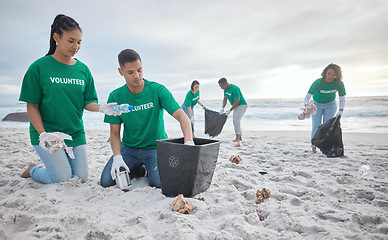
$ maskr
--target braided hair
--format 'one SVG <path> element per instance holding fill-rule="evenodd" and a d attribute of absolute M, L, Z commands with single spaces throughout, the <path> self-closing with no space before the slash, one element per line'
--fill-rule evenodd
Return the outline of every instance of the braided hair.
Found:
<path fill-rule="evenodd" d="M 56 33 L 61 37 L 63 33 L 63 31 L 69 31 L 76 30 L 76 29 L 82 32 L 82 31 L 78 23 L 72 18 L 63 14 L 58 14 L 55 18 L 52 25 L 51 24 L 50 43 L 50 47 L 48 53 L 45 55 L 51 55 L 55 52 L 56 48 L 56 43 L 53 37 L 53 34 Z"/>

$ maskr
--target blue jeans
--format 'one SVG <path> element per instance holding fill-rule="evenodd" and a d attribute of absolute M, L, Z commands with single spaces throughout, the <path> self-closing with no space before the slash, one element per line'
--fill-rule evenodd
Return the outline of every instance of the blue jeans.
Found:
<path fill-rule="evenodd" d="M 191 122 L 191 116 L 189 112 L 188 107 L 185 106 L 185 104 L 181 104 L 183 105 L 181 106 L 183 111 L 184 111 L 190 120 Z M 191 123 L 192 133 L 194 133 L 194 125 L 195 124 Z M 194 110 L 192 106 L 192 111 L 194 117 Z"/>
<path fill-rule="evenodd" d="M 86 150 L 86 145 L 82 145 L 74 147 L 73 148 L 75 159 L 71 159 L 63 148 L 59 150 L 53 154 L 43 149 L 38 145 L 33 145 L 33 147 L 38 154 L 43 163 L 44 163 L 45 167 L 39 167 L 35 166 L 30 170 L 30 174 L 31 178 L 37 181 L 47 184 L 62 182 L 69 180 L 74 175 L 79 177 L 83 181 L 81 182 L 86 182 L 88 175 L 88 166 Z"/>
<path fill-rule="evenodd" d="M 317 128 L 323 123 L 329 120 L 334 117 L 337 110 L 337 107 L 336 100 L 332 100 L 334 101 L 324 104 L 318 103 L 314 101 L 314 105 L 317 107 L 317 111 L 315 115 L 312 115 L 312 129 L 311 138 L 312 138 Z M 323 121 L 322 123 L 322 119 L 323 117 Z M 312 145 L 312 147 L 316 147 L 314 146 Z"/>
<path fill-rule="evenodd" d="M 121 154 L 124 161 L 131 171 L 137 168 L 141 165 L 145 165 L 147 172 L 147 176 L 149 181 L 149 185 L 152 187 L 160 188 L 161 186 L 158 168 L 157 157 L 157 149 L 139 149 L 126 146 L 121 146 Z M 115 180 L 113 180 L 110 173 L 113 160 L 113 155 L 107 163 L 102 172 L 101 179 L 101 185 L 104 187 L 108 187 L 112 186 L 116 184 Z M 121 167 L 120 171 L 124 171 L 125 169 Z"/>

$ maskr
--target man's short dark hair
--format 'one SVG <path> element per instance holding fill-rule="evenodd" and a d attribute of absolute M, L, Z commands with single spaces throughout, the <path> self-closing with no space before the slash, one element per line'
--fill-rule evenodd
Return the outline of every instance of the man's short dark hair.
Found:
<path fill-rule="evenodd" d="M 118 60 L 120 67 L 124 66 L 126 62 L 133 62 L 139 60 L 141 61 L 140 55 L 134 50 L 130 49 L 125 49 L 120 52 L 118 56 Z"/>
<path fill-rule="evenodd" d="M 226 78 L 221 78 L 218 82 L 219 84 L 223 84 L 228 83 Z"/>

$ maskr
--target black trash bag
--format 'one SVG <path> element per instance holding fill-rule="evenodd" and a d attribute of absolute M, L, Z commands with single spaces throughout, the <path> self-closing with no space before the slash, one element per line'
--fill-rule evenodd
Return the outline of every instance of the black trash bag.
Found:
<path fill-rule="evenodd" d="M 344 156 L 344 148 L 342 138 L 342 130 L 340 125 L 340 121 L 341 115 L 339 115 L 322 124 L 317 128 L 311 140 L 312 144 L 319 148 L 323 154 L 327 155 L 327 157 L 339 157 Z"/>
<path fill-rule="evenodd" d="M 212 137 L 214 137 L 220 134 L 225 123 L 227 119 L 227 115 L 225 114 L 220 114 L 217 112 L 209 109 L 205 109 L 205 134 L 207 134 Z"/>

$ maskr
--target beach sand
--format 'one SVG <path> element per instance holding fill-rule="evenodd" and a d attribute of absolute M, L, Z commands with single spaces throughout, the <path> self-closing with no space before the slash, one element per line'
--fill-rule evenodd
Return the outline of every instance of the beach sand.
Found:
<path fill-rule="evenodd" d="M 98 183 L 102 169 L 111 155 L 110 145 L 106 142 L 109 132 L 102 130 L 87 130 L 89 173 L 89 179 L 85 184 L 75 177 L 67 182 L 49 185 L 42 184 L 31 179 L 23 179 L 19 176 L 31 162 L 42 164 L 29 142 L 28 129 L 0 129 L 0 239 L 388 239 L 388 179 L 387 174 L 388 134 L 343 133 L 343 140 L 345 148 L 345 158 L 328 158 L 320 152 L 312 155 L 310 145 L 308 132 L 244 132 L 242 145 L 239 149 L 233 146 L 233 132 L 225 131 L 214 139 L 221 140 L 219 155 L 211 186 L 208 190 L 189 199 L 193 205 L 192 213 L 186 215 L 171 211 L 172 198 L 164 196 L 159 189 L 149 187 L 146 178 L 134 179 L 129 192 L 123 192 L 115 187 L 103 188 Z M 260 204 L 255 203 L 257 189 L 268 188 L 273 195 Z M 366 163 L 371 166 L 371 172 L 364 177 L 358 173 L 358 168 Z M 243 160 L 239 165 L 229 162 L 230 155 L 240 155 Z M 181 137 L 180 132 L 168 132 L 170 138 Z M 258 211 L 266 218 L 262 221 L 259 220 Z M 268 172 L 264 176 L 258 172 Z"/>

